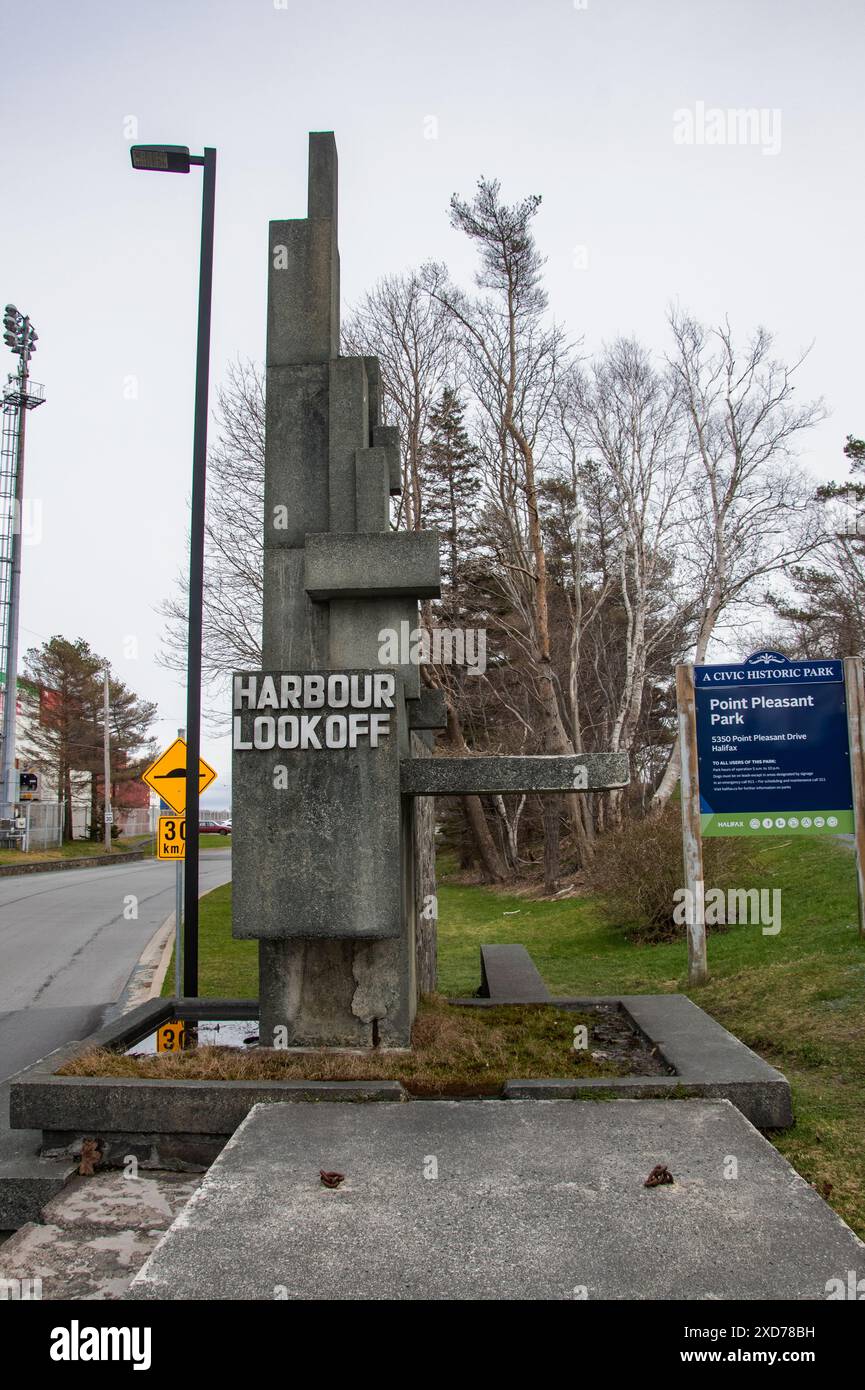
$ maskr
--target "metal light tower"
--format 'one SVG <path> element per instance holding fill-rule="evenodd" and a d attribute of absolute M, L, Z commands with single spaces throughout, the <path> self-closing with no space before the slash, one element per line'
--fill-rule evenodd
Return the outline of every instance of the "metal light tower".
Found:
<path fill-rule="evenodd" d="M 29 363 L 38 337 L 28 316 L 21 314 L 14 304 L 6 304 L 4 312 L 4 342 L 19 359 L 18 373 L 9 375 L 2 396 L 3 429 L 0 453 L 0 625 L 2 632 L 5 688 L 3 709 L 2 752 L 0 756 L 0 815 L 7 820 L 13 819 L 19 797 L 18 778 L 15 763 L 18 642 L 21 573 L 25 429 L 27 412 L 44 402 L 44 390 L 29 381 Z"/>

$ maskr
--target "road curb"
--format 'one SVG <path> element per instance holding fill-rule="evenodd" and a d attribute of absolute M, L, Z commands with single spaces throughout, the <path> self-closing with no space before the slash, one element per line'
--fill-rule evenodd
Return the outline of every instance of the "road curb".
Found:
<path fill-rule="evenodd" d="M 152 979 L 148 998 L 155 998 L 160 997 L 162 988 L 169 966 L 175 944 L 176 928 L 176 914 L 172 913 L 163 925 L 166 935 L 159 961 Z"/>
<path fill-rule="evenodd" d="M 140 1004 L 159 997 L 170 963 L 175 941 L 176 912 L 167 917 L 147 943 L 132 971 L 117 1006 L 115 1017 L 121 1016 Z M 199 894 L 199 900 L 213 890 L 204 888 Z"/>
<path fill-rule="evenodd" d="M 23 865 L 0 865 L 0 878 L 23 876 L 34 873 L 51 872 L 137 862 L 152 858 L 153 856 L 142 851 L 130 851 L 111 855 L 83 856 L 79 859 L 69 859 L 37 861 Z"/>

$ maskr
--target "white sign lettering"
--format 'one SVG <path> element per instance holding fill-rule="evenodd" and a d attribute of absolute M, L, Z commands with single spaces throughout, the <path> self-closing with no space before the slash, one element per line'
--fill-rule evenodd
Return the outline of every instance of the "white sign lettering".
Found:
<path fill-rule="evenodd" d="M 240 751 L 351 749 L 367 743 L 375 749 L 390 732 L 390 711 L 394 709 L 395 677 L 388 672 L 356 673 L 256 674 L 234 676 L 234 749 Z M 242 711 L 253 711 L 257 712 L 244 737 Z M 345 713 L 329 712 L 344 709 Z"/>

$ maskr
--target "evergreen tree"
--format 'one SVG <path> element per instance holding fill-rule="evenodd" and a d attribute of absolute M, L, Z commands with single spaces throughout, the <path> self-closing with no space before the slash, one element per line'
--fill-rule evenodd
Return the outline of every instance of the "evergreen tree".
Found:
<path fill-rule="evenodd" d="M 477 451 L 472 445 L 463 423 L 464 409 L 456 392 L 446 386 L 428 421 L 430 432 L 423 451 L 422 469 L 425 528 L 439 531 L 443 541 L 442 558 L 443 597 L 440 611 L 447 621 L 457 619 L 464 604 L 459 594 L 472 527 L 472 518 L 478 507 L 479 479 L 477 468 Z"/>
<path fill-rule="evenodd" d="M 865 650 L 865 482 L 855 475 L 865 476 L 865 441 L 848 434 L 843 452 L 851 464 L 851 477 L 842 483 L 831 482 L 818 487 L 814 496 L 825 508 L 824 539 L 817 553 L 817 564 L 792 568 L 791 574 L 796 592 L 792 598 L 770 596 L 770 602 L 779 616 L 788 626 L 789 644 L 794 655 L 832 657 L 862 654 Z"/>
<path fill-rule="evenodd" d="M 40 687 L 39 716 L 29 728 L 27 738 L 29 754 L 36 765 L 55 772 L 58 796 L 64 800 L 64 840 L 72 841 L 72 773 L 92 770 L 97 752 L 96 737 L 97 724 L 95 715 L 98 680 L 104 664 L 82 638 L 73 642 L 57 635 L 41 647 L 29 649 L 25 656 L 26 675 Z"/>
<path fill-rule="evenodd" d="M 64 800 L 64 840 L 73 840 L 72 778 L 75 771 L 91 774 L 91 834 L 98 833 L 97 805 L 105 798 L 102 786 L 104 737 L 103 678 L 106 663 L 83 638 L 72 641 L 57 635 L 38 648 L 32 648 L 25 654 L 26 674 L 40 689 L 39 712 L 27 731 L 27 753 L 37 767 L 49 769 L 56 778 L 58 796 Z M 120 681 L 109 679 L 109 724 L 113 785 L 138 775 L 152 751 L 149 729 L 156 714 L 156 704 L 141 699 Z"/>

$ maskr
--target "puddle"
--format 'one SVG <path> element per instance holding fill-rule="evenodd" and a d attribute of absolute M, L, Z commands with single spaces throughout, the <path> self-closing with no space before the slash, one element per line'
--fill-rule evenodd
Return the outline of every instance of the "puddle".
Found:
<path fill-rule="evenodd" d="M 237 1020 L 210 1020 L 186 1021 L 183 1047 L 206 1046 L 219 1046 L 245 1049 L 258 1044 L 258 1020 L 253 1019 Z M 168 1023 L 126 1049 L 125 1055 L 153 1054 L 159 1051 L 178 1051 L 176 1033 L 171 1032 L 172 1024 Z M 162 1046 L 158 1045 L 161 1034 Z"/>

